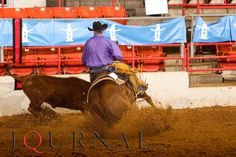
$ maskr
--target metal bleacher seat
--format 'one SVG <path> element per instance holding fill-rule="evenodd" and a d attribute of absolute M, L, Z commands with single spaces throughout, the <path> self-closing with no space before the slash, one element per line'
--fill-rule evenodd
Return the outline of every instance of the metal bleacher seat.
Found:
<path fill-rule="evenodd" d="M 27 52 L 23 52 L 22 57 L 22 63 L 20 64 L 14 64 L 14 67 L 12 67 L 12 73 L 16 75 L 22 76 L 27 75 L 34 73 L 35 68 L 36 70 L 37 65 L 36 61 L 37 61 L 36 55 L 33 51 L 29 51 Z"/>
<path fill-rule="evenodd" d="M 12 49 L 10 50 L 4 50 L 4 61 L 7 62 L 12 62 L 13 60 L 13 50 Z"/>
<path fill-rule="evenodd" d="M 51 66 L 53 67 L 47 66 L 49 67 L 39 67 L 39 74 L 50 75 L 54 75 L 58 74 L 58 67 L 56 66 Z"/>
<path fill-rule="evenodd" d="M 38 61 L 41 63 L 38 63 L 42 66 L 57 66 L 58 54 L 56 53 L 38 53 L 37 56 Z"/>
<path fill-rule="evenodd" d="M 127 14 L 124 8 L 122 7 L 105 6 L 100 6 L 99 9 L 99 13 L 101 17 L 112 18 L 127 17 Z M 126 24 L 128 22 L 125 20 L 113 20 L 115 21 L 122 24 Z"/>
<path fill-rule="evenodd" d="M 56 52 L 49 50 L 51 49 L 39 49 L 37 50 L 37 54 L 38 68 L 39 66 L 38 71 L 40 74 L 44 74 L 49 75 L 58 74 L 58 59 L 59 57 L 57 51 L 54 51 Z"/>
<path fill-rule="evenodd" d="M 67 66 L 63 67 L 63 73 L 66 74 L 77 74 L 87 71 L 87 69 L 83 66 Z"/>
<path fill-rule="evenodd" d="M 67 65 L 82 65 L 82 60 L 81 62 L 82 58 L 82 53 L 72 52 L 68 53 L 65 53 L 62 55 L 64 59 L 64 64 Z"/>
<path fill-rule="evenodd" d="M 137 49 L 137 55 L 140 56 L 141 59 L 138 61 L 141 63 L 141 67 L 142 71 L 148 71 L 146 72 L 152 71 L 156 71 L 163 70 L 164 66 L 164 60 L 162 59 L 157 59 L 157 57 L 163 57 L 166 55 L 163 52 L 162 47 L 152 46 L 139 46 L 135 48 Z"/>
<path fill-rule="evenodd" d="M 22 8 L 1 8 L 0 10 L 1 10 L 0 12 L 2 13 L 2 17 L 7 18 L 27 18 L 27 16 L 25 10 Z"/>
<path fill-rule="evenodd" d="M 0 9 L 0 18 L 3 18 L 2 9 Z"/>
<path fill-rule="evenodd" d="M 74 8 L 77 16 L 80 18 L 99 18 L 100 16 L 99 11 L 97 7 L 81 6 L 80 7 L 76 7 Z"/>
<path fill-rule="evenodd" d="M 44 8 L 36 7 L 34 8 L 25 8 L 26 13 L 28 18 L 52 18 L 52 14 L 50 9 L 48 8 Z"/>
<path fill-rule="evenodd" d="M 20 65 L 15 65 L 15 67 L 11 68 L 12 70 L 12 74 L 20 76 L 23 76 L 28 75 L 33 73 L 33 67 L 27 67 Z"/>
<path fill-rule="evenodd" d="M 228 56 L 228 57 L 232 56 L 236 56 L 236 46 L 234 45 L 217 45 L 217 56 Z M 218 61 L 222 66 L 226 66 L 230 65 L 231 66 L 236 67 L 236 58 L 227 58 L 225 59 L 218 59 Z"/>
<path fill-rule="evenodd" d="M 126 17 L 127 15 L 127 14 L 124 8 L 122 7 L 105 6 L 100 6 L 99 9 L 100 13 L 102 17 Z"/>
<path fill-rule="evenodd" d="M 132 64 L 132 60 L 133 56 L 132 51 L 132 47 L 130 46 L 120 46 L 121 52 L 122 52 L 123 60 L 124 62 L 130 65 Z"/>
<path fill-rule="evenodd" d="M 22 55 L 22 63 L 27 67 L 35 66 L 38 64 L 36 63 L 37 59 L 36 54 L 30 53 L 28 54 L 26 54 Z"/>
<path fill-rule="evenodd" d="M 52 17 L 55 18 L 76 18 L 77 16 L 75 12 L 74 8 L 70 7 L 50 7 L 50 9 L 52 13 Z"/>
<path fill-rule="evenodd" d="M 72 74 L 85 72 L 86 70 L 87 69 L 83 66 L 82 61 L 82 48 L 78 47 L 77 49 L 73 48 L 66 48 L 62 50 L 62 61 L 61 59 L 63 69 L 63 73 L 68 74 Z"/>

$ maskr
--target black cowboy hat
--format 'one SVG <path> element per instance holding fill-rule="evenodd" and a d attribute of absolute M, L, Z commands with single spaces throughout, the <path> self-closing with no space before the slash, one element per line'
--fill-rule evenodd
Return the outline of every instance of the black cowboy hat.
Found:
<path fill-rule="evenodd" d="M 89 28 L 88 26 L 88 30 L 90 31 L 105 31 L 103 30 L 107 29 L 108 25 L 106 24 L 102 24 L 98 21 L 94 22 L 93 23 L 93 28 Z"/>

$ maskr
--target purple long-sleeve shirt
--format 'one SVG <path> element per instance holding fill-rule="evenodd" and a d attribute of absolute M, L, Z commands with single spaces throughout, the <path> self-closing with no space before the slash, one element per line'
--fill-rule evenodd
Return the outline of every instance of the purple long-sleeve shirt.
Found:
<path fill-rule="evenodd" d="M 116 43 L 107 38 L 100 34 L 101 35 L 95 35 L 86 42 L 83 50 L 82 61 L 85 66 L 91 68 L 98 67 L 109 64 L 112 64 L 114 60 L 121 60 L 122 58 L 122 54 L 120 49 Z"/>

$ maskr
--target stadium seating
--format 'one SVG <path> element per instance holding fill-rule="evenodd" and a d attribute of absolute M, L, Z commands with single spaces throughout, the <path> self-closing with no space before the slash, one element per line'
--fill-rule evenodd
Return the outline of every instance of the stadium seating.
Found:
<path fill-rule="evenodd" d="M 217 55 L 220 56 L 235 56 L 236 54 L 236 46 L 228 45 L 217 45 Z M 228 59 L 223 59 L 223 61 L 228 62 L 235 62 L 236 64 L 236 58 L 226 58 Z M 221 60 L 222 62 L 222 59 Z"/>
<path fill-rule="evenodd" d="M 163 57 L 166 55 L 163 52 L 162 47 L 152 46 L 140 46 L 136 47 L 137 51 L 137 55 L 140 56 L 141 59 L 139 61 L 141 64 L 141 70 L 144 71 L 148 72 L 152 71 L 156 71 L 163 70 L 164 62 L 164 60 L 162 59 L 156 59 L 159 57 Z"/>
<path fill-rule="evenodd" d="M 82 48 L 79 49 L 81 50 L 76 50 L 76 48 L 64 48 L 66 49 L 62 49 L 61 57 L 61 61 L 63 65 L 82 65 Z"/>
<path fill-rule="evenodd" d="M 28 52 L 23 51 L 22 58 L 22 63 L 18 64 L 15 64 L 14 62 L 12 69 L 12 73 L 16 75 L 20 75 L 21 76 L 30 74 L 34 73 L 35 69 L 36 71 L 37 66 L 36 59 L 37 61 L 36 54 L 32 51 L 26 51 Z M 7 62 L 11 62 L 11 64 L 13 60 L 12 53 L 11 51 L 6 51 L 5 53 L 4 60 Z"/>
<path fill-rule="evenodd" d="M 100 13 L 102 17 L 126 17 L 127 15 L 127 14 L 124 8 L 122 7 L 105 6 L 100 6 L 99 9 Z"/>
<path fill-rule="evenodd" d="M 26 18 L 27 16 L 25 10 L 22 8 L 1 8 L 0 11 L 1 9 L 0 13 L 1 12 L 3 18 Z"/>
<path fill-rule="evenodd" d="M 54 75 L 59 74 L 58 67 L 56 66 L 49 66 L 45 67 L 41 66 L 39 68 L 39 74 L 50 75 Z"/>
<path fill-rule="evenodd" d="M 42 8 L 36 7 L 34 8 L 25 8 L 26 13 L 28 18 L 51 18 L 53 17 L 50 9 L 48 8 Z"/>
<path fill-rule="evenodd" d="M 50 48 L 42 47 L 42 49 L 27 48 L 23 48 L 22 60 L 22 64 L 14 64 L 14 67 L 12 69 L 13 74 L 20 75 L 26 75 L 36 73 L 51 75 L 60 73 L 58 68 L 61 68 L 63 73 L 70 74 L 80 73 L 87 71 L 87 68 L 83 66 L 82 61 L 82 47 L 78 49 L 78 47 L 62 48 L 61 55 L 62 56 L 58 56 L 58 52 L 54 50 L 52 51 Z M 42 8 L 38 7 L 30 8 L 0 8 L 0 18 L 98 18 L 105 17 L 103 18 L 114 17 L 126 17 L 127 15 L 125 10 L 121 7 L 113 7 L 111 6 L 107 7 L 103 6 L 99 7 L 79 6 L 81 7 L 50 7 Z M 132 49 L 128 46 L 121 46 L 122 51 L 124 60 L 127 64 L 132 64 L 133 59 Z M 4 50 L 4 62 L 13 62 L 13 54 L 12 50 Z M 0 67 L 0 75 L 5 75 L 4 69 Z M 126 20 L 120 20 L 116 22 L 126 24 Z"/>
<path fill-rule="evenodd" d="M 57 66 L 58 64 L 58 54 L 56 53 L 38 53 L 37 55 L 37 59 L 40 63 L 38 64 L 41 66 Z"/>
<path fill-rule="evenodd" d="M 98 18 L 100 17 L 98 8 L 96 7 L 83 6 L 79 7 L 75 7 L 75 12 L 77 16 L 77 17 L 82 18 Z"/>
<path fill-rule="evenodd" d="M 236 46 L 234 45 L 217 45 L 217 55 L 220 56 L 225 56 L 229 57 L 232 56 L 236 56 Z M 236 68 L 236 58 L 227 58 L 225 59 L 218 59 L 219 65 L 220 67 L 225 69 Z"/>
<path fill-rule="evenodd" d="M 106 6 L 100 6 L 99 9 L 99 13 L 101 17 L 110 18 L 121 17 L 119 18 L 123 17 L 127 17 L 127 14 L 124 8 L 120 7 Z M 113 20 L 115 21 L 122 24 L 127 24 L 127 21 L 125 20 Z"/>
<path fill-rule="evenodd" d="M 0 9 L 0 18 L 3 18 L 2 11 L 2 9 Z"/>
<path fill-rule="evenodd" d="M 76 48 L 78 49 L 74 48 L 70 48 L 62 49 L 62 53 L 61 60 L 63 69 L 63 73 L 68 74 L 72 74 L 81 73 L 86 71 L 86 68 L 83 66 L 82 61 L 82 48 L 80 47 Z"/>
<path fill-rule="evenodd" d="M 12 71 L 12 74 L 20 76 L 28 75 L 33 73 L 34 69 L 33 67 L 27 67 L 23 64 L 24 65 L 14 65 L 16 66 L 10 69 L 12 69 L 11 73 Z"/>
<path fill-rule="evenodd" d="M 51 10 L 53 19 L 54 18 L 75 18 L 77 17 L 75 12 L 74 8 L 70 7 L 52 7 L 50 8 Z"/>
<path fill-rule="evenodd" d="M 22 57 L 22 63 L 26 64 L 24 65 L 28 67 L 32 66 L 36 66 L 38 64 L 36 63 L 37 59 L 36 54 L 32 53 L 28 53 L 30 54 L 23 54 Z"/>
<path fill-rule="evenodd" d="M 131 65 L 133 61 L 132 59 L 133 57 L 132 50 L 132 46 L 120 46 L 120 48 L 122 52 L 123 57 L 123 61 L 128 64 Z"/>
<path fill-rule="evenodd" d="M 86 70 L 88 69 L 83 66 L 64 66 L 63 69 L 63 73 L 66 74 L 78 74 L 84 72 L 88 71 Z"/>
<path fill-rule="evenodd" d="M 51 52 L 47 49 L 42 49 L 37 51 L 37 59 L 38 63 L 39 71 L 40 74 L 44 74 L 49 75 L 58 74 L 59 70 L 58 71 L 58 66 L 59 62 L 58 61 L 59 57 L 57 51 L 53 52 Z"/>
<path fill-rule="evenodd" d="M 12 50 L 5 50 L 4 53 L 4 61 L 7 62 L 12 62 L 13 60 L 13 55 Z"/>
<path fill-rule="evenodd" d="M 230 70 L 231 69 L 235 69 L 236 67 L 236 63 L 219 63 L 219 67 L 225 69 Z"/>
<path fill-rule="evenodd" d="M 97 7 L 81 6 L 79 7 L 50 7 L 42 8 L 38 7 L 30 8 L 0 8 L 0 18 L 92 18 L 111 17 L 127 17 L 127 13 L 123 7 L 119 7 L 105 6 Z M 123 23 L 121 24 L 126 24 L 126 20 L 119 20 L 118 22 Z"/>

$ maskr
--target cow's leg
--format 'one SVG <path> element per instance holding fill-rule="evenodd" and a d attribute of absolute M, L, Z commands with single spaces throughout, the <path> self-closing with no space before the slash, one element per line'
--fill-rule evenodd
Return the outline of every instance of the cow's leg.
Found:
<path fill-rule="evenodd" d="M 35 112 L 39 112 L 41 110 L 41 106 L 45 99 L 45 95 L 44 97 L 45 94 L 42 93 L 41 90 L 29 88 L 26 90 L 25 88 L 24 92 L 27 96 L 29 98 L 30 102 L 29 106 L 28 111 L 32 113 Z"/>
<path fill-rule="evenodd" d="M 152 107 L 156 107 L 152 100 L 152 99 L 145 91 L 141 96 L 140 94 L 140 98 L 142 98 L 146 100 L 146 102 L 148 102 Z"/>
<path fill-rule="evenodd" d="M 34 98 L 33 101 L 31 98 L 30 102 L 31 101 L 29 105 L 28 111 L 32 113 L 36 113 L 40 111 L 42 109 L 41 106 L 44 101 L 41 97 L 36 97 L 38 98 Z"/>
<path fill-rule="evenodd" d="M 28 111 L 32 113 L 32 114 L 37 113 L 41 110 L 41 106 L 43 102 L 42 101 L 40 102 L 34 103 L 36 102 L 32 103 L 32 101 L 29 105 Z"/>

